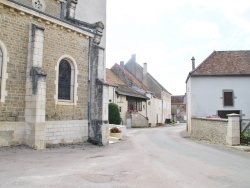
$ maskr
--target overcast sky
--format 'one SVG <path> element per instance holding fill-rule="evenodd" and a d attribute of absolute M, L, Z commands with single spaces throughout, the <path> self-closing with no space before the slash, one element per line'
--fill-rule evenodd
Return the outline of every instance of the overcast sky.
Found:
<path fill-rule="evenodd" d="M 107 61 L 106 65 L 109 69 L 116 63 L 123 61 L 127 62 L 130 58 L 132 54 L 136 54 L 137 62 L 142 66 L 145 61 L 148 66 L 148 72 L 156 79 L 170 92 L 174 95 L 181 95 L 185 93 L 185 81 L 188 74 L 192 67 L 191 60 L 193 55 L 196 60 L 196 66 L 198 65 L 214 51 L 227 50 L 250 50 L 250 1 L 246 0 L 211 0 L 207 1 L 195 0 L 107 0 Z"/>

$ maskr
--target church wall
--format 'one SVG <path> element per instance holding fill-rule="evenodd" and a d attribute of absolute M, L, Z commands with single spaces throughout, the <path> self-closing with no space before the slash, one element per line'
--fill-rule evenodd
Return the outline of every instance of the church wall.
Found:
<path fill-rule="evenodd" d="M 47 74 L 46 93 L 46 120 L 76 120 L 87 119 L 87 93 L 88 59 L 88 39 L 85 38 L 63 29 L 42 23 L 40 23 L 34 19 L 30 20 L 30 17 L 21 16 L 17 13 L 10 13 L 9 10 L 4 8 L 0 15 L 0 27 L 4 28 L 0 34 L 0 40 L 6 44 L 9 56 L 9 61 L 7 65 L 8 78 L 6 85 L 6 89 L 8 93 L 6 97 L 5 103 L 0 103 L 1 110 L 0 113 L 0 121 L 24 121 L 25 82 L 27 62 L 28 46 L 28 37 L 30 22 L 45 27 L 45 32 L 43 67 Z M 55 98 L 56 88 L 55 84 L 56 78 L 56 66 L 59 58 L 64 55 L 69 55 L 75 59 L 77 63 L 78 73 L 77 78 L 78 82 L 77 93 L 78 100 L 77 101 L 77 105 L 60 105 L 55 103 Z"/>
<path fill-rule="evenodd" d="M 45 127 L 45 142 L 47 146 L 47 144 L 72 143 L 76 143 L 86 141 L 88 136 L 88 124 L 87 120 L 72 120 L 70 121 L 64 121 L 63 123 L 60 121 L 47 121 Z M 5 146 L 18 145 L 25 144 L 25 122 L 0 122 L 0 147 Z"/>
<path fill-rule="evenodd" d="M 46 7 L 45 11 L 44 12 L 58 18 L 60 17 L 61 7 L 61 5 L 59 1 L 57 0 L 44 0 Z M 21 3 L 25 5 L 33 8 L 32 4 L 32 0 L 14 0 L 17 2 Z"/>
<path fill-rule="evenodd" d="M 89 38 L 73 31 L 41 19 L 9 8 L 0 6 L 0 40 L 6 47 L 8 53 L 7 70 L 6 91 L 5 102 L 0 102 L 0 146 L 5 146 L 25 144 L 25 117 L 24 113 L 25 109 L 26 81 L 26 76 L 28 57 L 28 49 L 30 25 L 32 23 L 45 28 L 44 33 L 43 64 L 42 67 L 47 73 L 46 82 L 46 111 L 45 115 L 46 119 L 45 124 L 45 144 L 72 143 L 86 140 L 88 132 L 87 112 L 88 78 L 88 50 Z M 76 105 L 72 104 L 60 104 L 56 102 L 56 80 L 57 64 L 60 58 L 66 55 L 72 57 L 76 61 L 77 67 L 77 90 Z"/>

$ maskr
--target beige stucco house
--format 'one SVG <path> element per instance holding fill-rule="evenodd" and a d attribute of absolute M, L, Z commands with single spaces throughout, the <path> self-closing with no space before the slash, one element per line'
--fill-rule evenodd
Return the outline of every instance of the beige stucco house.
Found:
<path fill-rule="evenodd" d="M 107 82 L 109 85 L 109 102 L 115 103 L 118 105 L 120 113 L 122 120 L 121 124 L 127 125 L 127 127 L 140 126 L 148 126 L 148 122 L 146 105 L 149 98 L 146 96 L 136 91 L 131 88 L 123 81 L 110 70 L 110 69 L 106 69 L 106 78 Z M 135 120 L 135 117 L 145 122 L 141 123 L 143 124 L 139 124 L 136 122 L 140 120 L 136 120 Z"/>
<path fill-rule="evenodd" d="M 148 121 L 151 126 L 155 126 L 160 123 L 165 123 L 167 119 L 171 119 L 171 94 L 160 84 L 147 72 L 147 66 L 145 63 L 143 69 L 135 60 L 135 56 L 134 54 L 125 66 L 123 61 L 120 65 L 116 64 L 110 69 L 115 75 L 128 85 L 128 87 L 146 97 L 147 99 L 142 105 L 142 111 L 140 112 L 143 116 L 147 117 Z M 147 81 L 143 80 L 143 76 Z M 138 72 L 132 72 L 136 70 Z M 134 70 L 130 72 L 129 70 Z M 129 105 L 128 108 L 129 110 Z"/>

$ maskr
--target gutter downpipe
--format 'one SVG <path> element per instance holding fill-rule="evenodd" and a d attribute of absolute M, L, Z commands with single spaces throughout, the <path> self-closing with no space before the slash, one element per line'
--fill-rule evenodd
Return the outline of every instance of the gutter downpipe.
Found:
<path fill-rule="evenodd" d="M 91 63 L 91 59 L 92 49 L 93 39 L 91 38 L 89 38 L 89 47 L 88 62 L 88 139 L 90 136 L 90 123 L 91 119 L 90 108 L 91 105 L 90 104 L 91 100 L 90 102 L 91 92 L 91 84 L 90 82 L 91 78 L 90 80 L 91 74 L 91 67 L 90 69 Z"/>
<path fill-rule="evenodd" d="M 164 108 L 163 110 L 164 106 L 163 94 L 163 90 L 161 90 L 161 94 L 162 102 L 162 121 L 161 119 L 162 123 L 166 121 L 163 121 L 164 113 Z"/>

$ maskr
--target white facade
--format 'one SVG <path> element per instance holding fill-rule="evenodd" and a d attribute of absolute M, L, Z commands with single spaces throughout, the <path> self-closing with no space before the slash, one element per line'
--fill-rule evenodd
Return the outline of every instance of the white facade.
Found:
<path fill-rule="evenodd" d="M 191 132 L 190 128 L 191 122 L 191 117 L 205 117 L 209 115 L 216 115 L 218 110 L 240 110 L 243 115 L 243 118 L 246 119 L 250 118 L 250 102 L 249 98 L 250 94 L 250 91 L 248 87 L 250 82 L 250 77 L 221 77 L 215 76 L 217 77 L 190 77 L 187 82 L 187 109 L 188 127 L 188 131 Z M 234 94 L 234 106 L 224 106 L 223 101 L 223 90 L 232 90 Z"/>

